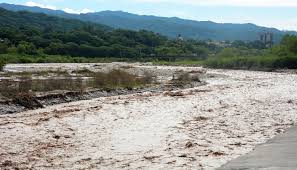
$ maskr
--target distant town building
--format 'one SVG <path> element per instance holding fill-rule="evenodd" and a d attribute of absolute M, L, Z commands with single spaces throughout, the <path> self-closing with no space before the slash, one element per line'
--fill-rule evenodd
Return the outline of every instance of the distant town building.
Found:
<path fill-rule="evenodd" d="M 219 41 L 209 40 L 205 42 L 209 45 L 215 45 L 221 47 L 230 47 L 232 43 L 233 42 L 227 41 Z"/>
<path fill-rule="evenodd" d="M 181 34 L 178 34 L 178 35 L 177 39 L 183 41 L 184 39 Z"/>
<path fill-rule="evenodd" d="M 273 33 L 269 32 L 262 32 L 264 33 L 260 33 L 259 36 L 259 40 L 267 46 L 272 46 L 273 44 Z"/>

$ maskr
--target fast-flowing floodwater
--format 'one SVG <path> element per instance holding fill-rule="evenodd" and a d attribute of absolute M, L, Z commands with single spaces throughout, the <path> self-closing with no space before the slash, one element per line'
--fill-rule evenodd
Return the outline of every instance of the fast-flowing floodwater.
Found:
<path fill-rule="evenodd" d="M 223 70 L 207 70 L 207 74 L 220 75 L 206 80 L 208 85 L 189 89 L 156 93 L 147 93 L 108 97 L 51 106 L 38 110 L 9 115 L 0 115 L 0 168 L 39 169 L 214 169 L 235 158 L 252 150 L 256 145 L 264 142 L 285 130 L 297 122 L 297 74 L 283 73 Z M 151 69 L 156 69 L 153 65 Z"/>

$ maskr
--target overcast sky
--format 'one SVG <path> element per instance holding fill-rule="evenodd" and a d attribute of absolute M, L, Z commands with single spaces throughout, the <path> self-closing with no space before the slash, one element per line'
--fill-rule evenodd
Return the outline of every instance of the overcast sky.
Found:
<path fill-rule="evenodd" d="M 109 10 L 119 10 L 139 14 L 174 17 L 172 16 L 188 19 L 203 21 L 209 20 L 221 23 L 254 23 L 258 25 L 278 28 L 282 30 L 297 30 L 297 0 L 0 0 L 2 2 L 26 5 L 31 6 L 38 6 L 53 9 L 60 9 L 70 13 L 82 13 Z"/>

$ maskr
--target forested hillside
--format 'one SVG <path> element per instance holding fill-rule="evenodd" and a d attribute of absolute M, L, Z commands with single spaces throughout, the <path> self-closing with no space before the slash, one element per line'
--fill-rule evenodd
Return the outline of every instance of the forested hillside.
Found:
<path fill-rule="evenodd" d="M 1 44 L 0 53 L 14 53 L 34 55 L 40 54 L 57 55 L 77 56 L 84 57 L 108 57 L 123 58 L 164 57 L 168 56 L 173 57 L 177 56 L 179 57 L 188 56 L 196 58 L 206 58 L 210 51 L 215 52 L 219 48 L 214 45 L 203 42 L 189 40 L 185 41 L 181 40 L 171 40 L 158 34 L 148 31 L 133 31 L 116 29 L 112 29 L 106 26 L 90 23 L 86 23 L 78 20 L 66 19 L 50 16 L 44 14 L 27 12 L 14 12 L 3 9 L 0 9 L 0 34 Z"/>
<path fill-rule="evenodd" d="M 290 32 L 282 31 L 272 28 L 263 27 L 248 23 L 248 24 L 217 23 L 209 21 L 199 21 L 187 20 L 174 17 L 173 18 L 150 16 L 138 15 L 120 11 L 105 11 L 93 13 L 81 14 L 70 14 L 59 10 L 55 10 L 45 9 L 37 7 L 30 7 L 18 5 L 6 4 L 0 4 L 0 7 L 14 11 L 19 11 L 23 10 L 35 12 L 41 12 L 50 15 L 58 16 L 60 17 L 78 19 L 84 21 L 88 21 L 106 25 L 115 28 L 135 30 L 147 30 L 167 36 L 172 38 L 176 38 L 180 34 L 185 38 L 191 39 L 206 40 L 210 39 L 213 40 L 220 40 L 218 41 L 227 40 L 233 41 L 235 40 L 250 41 L 254 41 L 259 39 L 259 33 L 264 32 L 272 32 L 274 35 L 275 42 L 280 42 L 281 38 L 286 34 L 296 34 L 296 32 Z"/>
<path fill-rule="evenodd" d="M 0 8 L 0 26 L 3 27 L 29 27 L 41 30 L 50 29 L 54 31 L 66 31 L 75 29 L 83 27 L 88 25 L 88 23 L 81 21 L 72 19 L 68 19 L 57 17 L 51 16 L 41 13 L 34 13 L 25 11 L 15 12 L 9 11 L 2 8 Z M 92 23 L 91 25 L 97 29 L 107 30 L 111 29 L 110 27 L 98 24 L 96 24 Z"/>
<path fill-rule="evenodd" d="M 153 32 L 144 30 L 136 31 L 118 29 L 114 29 L 106 26 L 78 20 L 61 18 L 38 13 L 24 12 L 25 11 L 13 12 L 0 8 L 0 70 L 4 63 L 10 62 L 17 63 L 40 62 L 97 62 L 101 59 L 112 61 L 153 61 L 161 64 L 165 62 L 189 64 L 198 63 L 206 66 L 220 68 L 268 69 L 275 68 L 297 68 L 297 52 L 296 47 L 297 41 L 297 37 L 293 35 L 288 35 L 284 37 L 280 44 L 267 48 L 267 46 L 259 41 L 244 42 L 239 40 L 223 44 L 218 42 L 190 40 L 185 40 L 180 38 L 172 39 Z"/>

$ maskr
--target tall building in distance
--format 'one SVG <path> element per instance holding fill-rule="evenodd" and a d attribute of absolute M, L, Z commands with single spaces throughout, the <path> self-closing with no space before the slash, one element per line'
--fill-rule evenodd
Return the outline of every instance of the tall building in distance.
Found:
<path fill-rule="evenodd" d="M 259 40 L 267 46 L 270 47 L 273 45 L 273 33 L 269 32 L 263 32 L 259 34 Z"/>

